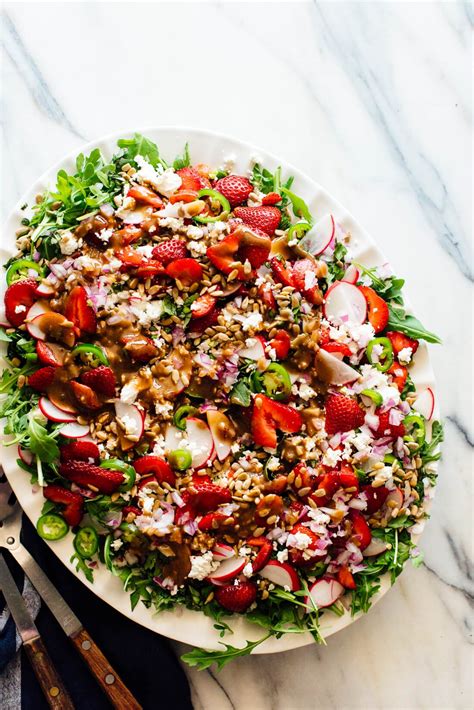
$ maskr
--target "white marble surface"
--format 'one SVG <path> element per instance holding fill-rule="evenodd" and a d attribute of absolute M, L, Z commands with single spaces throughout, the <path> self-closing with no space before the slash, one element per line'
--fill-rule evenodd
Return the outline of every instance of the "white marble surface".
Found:
<path fill-rule="evenodd" d="M 472 570 L 469 559 L 472 548 L 472 340 L 471 169 L 470 160 L 471 93 L 470 80 L 472 6 L 460 3 L 311 2 L 255 3 L 4 3 L 2 85 L 2 171 L 1 208 L 4 216 L 31 182 L 64 153 L 105 132 L 148 125 L 191 125 L 233 134 L 276 153 L 308 172 L 339 198 L 376 237 L 398 273 L 407 278 L 409 295 L 420 318 L 443 337 L 444 347 L 431 348 L 446 425 L 446 439 L 438 493 L 421 545 L 426 563 L 420 570 L 408 569 L 392 591 L 366 618 L 330 639 L 327 648 L 310 647 L 274 656 L 259 656 L 239 660 L 218 675 L 189 671 L 196 710 L 348 708 L 469 708 L 472 704 L 472 613 Z"/>

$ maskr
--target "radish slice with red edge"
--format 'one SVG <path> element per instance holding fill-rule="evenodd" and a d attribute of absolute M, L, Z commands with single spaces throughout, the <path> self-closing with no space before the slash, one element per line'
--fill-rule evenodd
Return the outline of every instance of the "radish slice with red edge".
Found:
<path fill-rule="evenodd" d="M 380 539 L 372 537 L 372 539 L 368 546 L 364 549 L 362 553 L 364 557 L 376 556 L 381 554 L 388 549 L 388 543 Z"/>
<path fill-rule="evenodd" d="M 40 284 L 39 284 L 35 291 L 36 295 L 37 295 L 44 298 L 48 298 L 54 295 L 56 291 L 54 287 L 50 284 L 44 282 Z"/>
<path fill-rule="evenodd" d="M 347 269 L 342 279 L 343 282 L 347 282 L 351 284 L 356 284 L 358 280 L 360 275 L 359 270 L 355 266 L 351 264 Z"/>
<path fill-rule="evenodd" d="M 413 405 L 413 409 L 423 416 L 428 422 L 432 418 L 435 406 L 435 397 L 432 389 L 429 387 L 419 393 Z"/>
<path fill-rule="evenodd" d="M 231 437 L 231 433 L 236 433 L 231 422 L 227 416 L 222 411 L 210 409 L 206 411 L 209 428 L 212 436 L 216 454 L 219 460 L 220 461 L 224 461 L 230 453 L 232 440 Z"/>
<path fill-rule="evenodd" d="M 279 562 L 276 560 L 270 560 L 265 567 L 260 570 L 258 574 L 262 577 L 277 585 L 288 589 L 291 591 L 297 591 L 301 588 L 301 584 L 297 572 L 290 564 L 283 562 Z"/>
<path fill-rule="evenodd" d="M 333 284 L 327 291 L 323 308 L 325 317 L 331 320 L 338 320 L 344 323 L 356 324 L 360 325 L 365 322 L 367 314 L 367 302 L 364 295 L 355 285 L 344 281 L 340 281 Z"/>
<path fill-rule="evenodd" d="M 238 557 L 234 556 L 234 557 L 223 560 L 217 569 L 209 574 L 207 579 L 212 582 L 226 582 L 241 573 L 247 562 L 246 558 Z"/>
<path fill-rule="evenodd" d="M 72 423 L 69 423 L 62 427 L 59 431 L 61 435 L 67 438 L 77 439 L 81 439 L 89 436 L 90 433 L 88 425 L 81 425 L 76 422 Z"/>
<path fill-rule="evenodd" d="M 31 466 L 35 458 L 31 451 L 22 447 L 19 444 L 18 449 L 18 455 L 22 462 L 26 464 L 27 466 Z"/>
<path fill-rule="evenodd" d="M 315 359 L 319 379 L 327 384 L 342 385 L 353 382 L 359 378 L 359 373 L 353 368 L 344 362 L 334 354 L 328 352 L 321 348 L 317 353 Z"/>
<path fill-rule="evenodd" d="M 302 238 L 298 243 L 298 248 L 311 255 L 316 256 L 324 252 L 330 245 L 335 233 L 335 222 L 332 215 L 328 214 L 316 223 Z"/>
<path fill-rule="evenodd" d="M 30 307 L 25 318 L 26 322 L 30 322 L 36 317 L 52 310 L 48 302 L 43 300 L 39 300 Z"/>
<path fill-rule="evenodd" d="M 309 589 L 309 595 L 305 597 L 305 602 L 307 605 L 307 611 L 309 612 L 313 611 L 313 605 L 320 609 L 330 606 L 336 602 L 344 593 L 344 587 L 336 580 L 328 577 L 324 577 L 317 580 Z"/>
<path fill-rule="evenodd" d="M 56 422 L 62 422 L 67 423 L 76 421 L 76 416 L 68 412 L 66 412 L 54 405 L 47 397 L 43 396 L 39 400 L 39 407 L 44 416 L 50 420 Z"/>
<path fill-rule="evenodd" d="M 186 431 L 187 437 L 187 446 L 192 456 L 192 467 L 196 469 L 200 468 L 205 465 L 215 457 L 215 450 L 213 438 L 210 429 L 204 421 L 196 418 L 191 417 L 187 419 Z"/>
<path fill-rule="evenodd" d="M 67 402 L 64 402 L 58 397 L 54 394 L 49 394 L 49 398 L 52 403 L 59 409 L 64 412 L 72 414 L 77 414 L 77 409 L 71 404 Z"/>
<path fill-rule="evenodd" d="M 212 550 L 214 559 L 220 560 L 233 557 L 235 555 L 235 551 L 231 546 L 224 543 L 219 542 L 214 545 Z"/>
<path fill-rule="evenodd" d="M 142 437 L 144 430 L 144 417 L 141 410 L 136 405 L 123 402 L 116 398 L 115 403 L 116 418 L 124 425 L 124 432 L 125 438 L 128 434 L 139 439 Z"/>
<path fill-rule="evenodd" d="M 238 354 L 240 358 L 245 359 L 249 359 L 254 361 L 258 361 L 266 358 L 265 351 L 265 339 L 261 336 L 256 336 L 253 338 L 249 338 L 248 341 L 256 341 L 239 350 Z"/>

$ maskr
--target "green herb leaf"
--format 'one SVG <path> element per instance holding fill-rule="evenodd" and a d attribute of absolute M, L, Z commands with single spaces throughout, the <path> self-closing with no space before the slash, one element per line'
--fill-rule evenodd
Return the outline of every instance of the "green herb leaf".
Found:
<path fill-rule="evenodd" d="M 244 407 L 249 407 L 251 403 L 251 395 L 252 393 L 247 381 L 243 379 L 237 382 L 232 388 L 229 395 L 230 401 L 234 404 Z"/>
<path fill-rule="evenodd" d="M 305 201 L 300 197 L 288 189 L 282 186 L 281 192 L 288 197 L 292 204 L 293 210 L 296 217 L 305 219 L 308 223 L 313 224 L 313 218 Z"/>
<path fill-rule="evenodd" d="M 92 570 L 87 564 L 85 560 L 75 553 L 70 559 L 71 563 L 75 564 L 75 568 L 78 573 L 82 571 L 86 578 L 89 582 L 93 583 L 94 579 Z"/>
<path fill-rule="evenodd" d="M 29 450 L 38 457 L 42 462 L 51 463 L 59 458 L 59 449 L 56 440 L 38 420 L 31 417 L 30 418 L 28 429 L 29 439 Z"/>
<path fill-rule="evenodd" d="M 407 315 L 403 307 L 389 303 L 389 319 L 387 328 L 391 330 L 397 330 L 402 332 L 410 337 L 420 340 L 421 339 L 431 343 L 442 343 L 441 339 L 435 334 L 426 330 L 418 319 L 411 315 Z"/>
<path fill-rule="evenodd" d="M 221 642 L 225 649 L 221 651 L 220 650 L 210 651 L 201 648 L 197 648 L 192 651 L 181 656 L 181 660 L 193 667 L 198 667 L 199 670 L 204 670 L 215 664 L 220 671 L 227 663 L 235 658 L 250 654 L 256 647 L 270 637 L 273 634 L 269 633 L 257 641 L 251 642 L 249 640 L 244 648 L 237 648 Z"/>
<path fill-rule="evenodd" d="M 190 144 L 186 143 L 184 149 L 183 155 L 181 156 L 178 155 L 175 159 L 173 163 L 173 167 L 176 171 L 185 167 L 190 166 L 191 162 L 189 150 L 189 145 Z"/>
<path fill-rule="evenodd" d="M 122 139 L 118 140 L 118 146 L 124 150 L 124 157 L 128 160 L 134 160 L 138 154 L 140 155 L 148 161 L 154 168 L 159 164 L 166 168 L 167 166 L 166 162 L 161 159 L 157 145 L 152 141 L 141 134 L 135 133 L 133 139 Z"/>

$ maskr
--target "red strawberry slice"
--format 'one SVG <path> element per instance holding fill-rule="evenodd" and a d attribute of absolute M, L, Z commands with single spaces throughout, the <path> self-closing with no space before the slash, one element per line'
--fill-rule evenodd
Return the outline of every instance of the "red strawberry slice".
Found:
<path fill-rule="evenodd" d="M 218 323 L 219 310 L 215 308 L 206 315 L 202 317 L 195 319 L 191 321 L 190 332 L 193 334 L 202 333 L 208 328 Z"/>
<path fill-rule="evenodd" d="M 264 537 L 253 537 L 247 539 L 244 546 L 257 547 L 259 551 L 252 562 L 252 569 L 253 573 L 256 573 L 262 569 L 267 563 L 271 556 L 273 549 L 271 541 Z"/>
<path fill-rule="evenodd" d="M 155 209 L 160 209 L 163 205 L 163 201 L 155 192 L 148 188 L 141 186 L 136 185 L 132 187 L 128 190 L 127 196 L 134 198 L 137 202 L 151 205 Z"/>
<path fill-rule="evenodd" d="M 340 432 L 344 432 L 361 427 L 363 425 L 365 416 L 364 412 L 355 399 L 339 394 L 332 394 L 327 397 L 325 405 L 326 414 L 325 427 L 327 434 L 334 434 Z"/>
<path fill-rule="evenodd" d="M 237 279 L 246 280 L 250 278 L 251 274 L 245 272 L 244 262 L 248 259 L 252 267 L 257 268 L 267 260 L 272 243 L 267 234 L 258 229 L 250 229 L 239 224 L 232 233 L 216 244 L 208 248 L 207 255 L 212 264 L 226 275 L 237 269 Z"/>
<path fill-rule="evenodd" d="M 304 423 L 301 415 L 297 410 L 292 407 L 273 400 L 262 394 L 258 394 L 255 398 L 253 406 L 251 424 L 251 429 L 255 444 L 258 446 L 267 447 L 273 449 L 277 446 L 277 429 L 286 433 L 295 433 L 299 431 Z"/>
<path fill-rule="evenodd" d="M 405 426 L 401 423 L 397 425 L 393 424 L 389 422 L 390 415 L 389 411 L 383 412 L 379 409 L 375 409 L 375 413 L 379 418 L 379 425 L 377 429 L 374 433 L 376 437 L 380 437 L 389 436 L 393 438 L 403 437 L 405 433 Z"/>
<path fill-rule="evenodd" d="M 209 294 L 204 294 L 196 299 L 191 306 L 191 319 L 201 318 L 207 316 L 211 311 L 215 310 L 216 302 L 216 298 Z"/>
<path fill-rule="evenodd" d="M 154 258 L 159 261 L 165 266 L 166 266 L 173 261 L 185 258 L 189 255 L 185 241 L 181 239 L 171 239 L 161 243 L 154 247 L 152 253 Z"/>
<path fill-rule="evenodd" d="M 267 309 L 272 310 L 276 310 L 276 300 L 271 287 L 270 283 L 263 283 L 258 286 L 258 295 L 260 299 Z"/>
<path fill-rule="evenodd" d="M 204 481 L 202 482 L 194 482 L 193 487 L 196 492 L 190 491 L 189 499 L 189 503 L 193 510 L 197 513 L 203 514 L 216 509 L 220 505 L 231 502 L 232 497 L 229 489 Z"/>
<path fill-rule="evenodd" d="M 125 350 L 135 362 L 145 363 L 148 362 L 158 354 L 158 349 L 150 338 L 140 335 L 135 335 L 131 334 L 129 335 L 125 335 L 121 340 Z"/>
<path fill-rule="evenodd" d="M 337 472 L 338 481 L 343 488 L 355 488 L 358 492 L 359 486 L 359 479 L 353 468 L 350 464 L 342 464 L 340 471 Z"/>
<path fill-rule="evenodd" d="M 36 342 L 36 351 L 38 358 L 43 364 L 58 367 L 63 365 L 67 351 L 59 345 L 38 340 Z"/>
<path fill-rule="evenodd" d="M 349 513 L 349 518 L 352 523 L 352 541 L 359 546 L 361 550 L 365 549 L 370 544 L 372 537 L 370 529 L 363 515 L 358 511 L 351 509 Z"/>
<path fill-rule="evenodd" d="M 123 266 L 122 270 L 127 270 L 128 267 L 132 268 L 141 266 L 147 262 L 146 258 L 132 247 L 126 246 L 125 248 L 116 251 L 115 254 L 120 261 L 122 262 Z"/>
<path fill-rule="evenodd" d="M 124 481 L 124 477 L 122 473 L 114 470 L 104 469 L 84 461 L 73 460 L 59 464 L 59 472 L 61 476 L 80 485 L 87 486 L 92 486 L 102 493 L 109 494 L 114 493 Z"/>
<path fill-rule="evenodd" d="M 282 330 L 278 330 L 275 334 L 273 338 L 270 342 L 270 345 L 275 351 L 278 359 L 283 360 L 287 358 L 291 347 L 291 340 L 289 335 L 286 331 Z"/>
<path fill-rule="evenodd" d="M 304 462 L 299 462 L 295 467 L 292 472 L 294 474 L 294 478 L 290 486 L 296 495 L 298 495 L 300 489 L 309 487 L 313 489 L 316 478 L 309 470 L 307 466 Z"/>
<path fill-rule="evenodd" d="M 210 512 L 203 516 L 198 524 L 198 529 L 204 532 L 211 531 L 218 529 L 222 524 L 226 520 L 228 520 L 230 516 L 224 514 L 219 512 Z"/>
<path fill-rule="evenodd" d="M 290 559 L 293 564 L 298 567 L 306 567 L 311 566 L 316 562 L 314 555 L 308 555 L 307 551 L 313 551 L 317 549 L 318 537 L 309 527 L 299 523 L 293 527 L 290 531 L 291 534 L 299 533 L 308 536 L 311 540 L 306 550 L 302 550 L 290 547 L 289 556 Z M 305 556 L 304 552 L 307 553 Z"/>
<path fill-rule="evenodd" d="M 252 605 L 256 598 L 257 594 L 257 587 L 253 582 L 247 581 L 243 581 L 236 584 L 231 584 L 216 588 L 215 599 L 222 607 L 229 611 L 237 613 L 243 613 Z"/>
<path fill-rule="evenodd" d="M 290 262 L 286 263 L 275 256 L 270 262 L 273 276 L 275 281 L 281 283 L 285 286 L 295 286 L 292 269 Z"/>
<path fill-rule="evenodd" d="M 248 246 L 244 246 L 240 251 L 241 259 L 244 263 L 247 259 L 251 265 L 253 269 L 257 269 L 261 266 L 267 261 L 269 254 L 269 249 L 265 247 L 262 247 L 254 245 L 250 245 Z M 257 232 L 262 230 L 254 230 Z"/>
<path fill-rule="evenodd" d="M 419 341 L 415 339 L 409 337 L 403 333 L 398 331 L 388 331 L 386 334 L 390 341 L 395 355 L 398 356 L 401 350 L 407 348 L 411 348 L 413 354 L 416 352 L 419 346 Z"/>
<path fill-rule="evenodd" d="M 294 284 L 296 289 L 302 293 L 310 303 L 317 305 L 322 303 L 322 296 L 318 284 L 317 272 L 316 267 L 313 261 L 309 259 L 302 259 L 297 261 L 293 264 L 292 271 Z"/>
<path fill-rule="evenodd" d="M 124 506 L 122 510 L 123 515 L 125 518 L 128 514 L 132 514 L 136 516 L 140 516 L 142 514 L 141 510 L 137 506 L 129 505 L 128 506 Z"/>
<path fill-rule="evenodd" d="M 253 186 L 246 177 L 237 175 L 229 175 L 219 179 L 215 184 L 213 188 L 225 196 L 233 208 L 234 206 L 240 205 L 247 200 L 250 194 L 253 190 Z"/>
<path fill-rule="evenodd" d="M 6 318 L 13 327 L 18 327 L 24 322 L 29 309 L 37 299 L 35 292 L 38 284 L 34 279 L 24 279 L 11 284 L 7 289 L 4 296 L 5 312 Z"/>
<path fill-rule="evenodd" d="M 337 574 L 337 578 L 340 583 L 344 588 L 353 590 L 357 587 L 356 583 L 352 574 L 347 566 L 342 566 L 339 570 Z"/>
<path fill-rule="evenodd" d="M 64 309 L 64 315 L 70 321 L 82 332 L 90 334 L 94 334 L 97 329 L 97 324 L 95 312 L 91 305 L 89 305 L 87 293 L 83 286 L 75 286 L 67 297 Z"/>
<path fill-rule="evenodd" d="M 36 390 L 40 392 L 45 392 L 48 387 L 52 384 L 55 374 L 56 368 L 51 366 L 47 366 L 39 369 L 28 377 L 28 382 L 29 386 Z"/>
<path fill-rule="evenodd" d="M 161 262 L 157 260 L 146 260 L 137 268 L 136 273 L 137 277 L 144 279 L 153 278 L 158 275 L 164 274 L 165 270 Z"/>
<path fill-rule="evenodd" d="M 256 523 L 259 527 L 272 527 L 273 523 L 269 523 L 268 520 L 275 516 L 279 518 L 283 511 L 284 505 L 282 497 L 280 495 L 272 494 L 267 494 L 259 502 L 256 507 L 254 519 Z"/>
<path fill-rule="evenodd" d="M 202 189 L 211 187 L 210 181 L 204 177 L 193 167 L 185 167 L 177 171 L 177 173 L 181 178 L 182 182 L 180 190 L 191 191 L 198 191 Z"/>
<path fill-rule="evenodd" d="M 134 468 L 140 476 L 151 476 L 160 483 L 166 482 L 172 486 L 174 486 L 176 482 L 176 475 L 167 462 L 155 455 L 145 455 L 135 460 L 133 463 Z"/>
<path fill-rule="evenodd" d="M 75 381 L 71 381 L 70 386 L 77 401 L 80 406 L 86 409 L 91 410 L 99 409 L 102 405 L 102 403 L 95 392 L 88 386 Z"/>
<path fill-rule="evenodd" d="M 396 387 L 402 392 L 405 386 L 408 376 L 408 371 L 406 367 L 398 363 L 394 363 L 386 372 L 392 376 L 392 380 Z"/>
<path fill-rule="evenodd" d="M 43 488 L 43 494 L 46 499 L 63 506 L 62 516 L 67 523 L 72 527 L 79 525 L 83 515 L 83 497 L 78 493 L 73 492 L 59 485 L 49 485 Z"/>
<path fill-rule="evenodd" d="M 341 343 L 332 341 L 327 343 L 321 344 L 321 348 L 328 352 L 340 354 L 344 357 L 351 357 L 352 353 L 348 345 Z"/>
<path fill-rule="evenodd" d="M 242 219 L 243 222 L 252 228 L 258 228 L 270 236 L 272 236 L 280 223 L 281 215 L 280 210 L 273 206 L 259 206 L 255 207 L 236 207 L 234 211 L 236 217 Z"/>
<path fill-rule="evenodd" d="M 371 288 L 366 286 L 358 286 L 359 290 L 362 292 L 366 299 L 368 308 L 368 320 L 373 327 L 376 333 L 381 332 L 387 325 L 389 318 L 389 311 L 387 303 Z"/>
<path fill-rule="evenodd" d="M 367 500 L 367 506 L 365 512 L 370 515 L 376 513 L 383 505 L 389 493 L 389 489 L 383 486 L 375 488 L 370 485 L 361 486 L 361 493 L 364 493 Z"/>
<path fill-rule="evenodd" d="M 198 282 L 202 279 L 203 269 L 200 263 L 196 259 L 190 258 L 181 258 L 183 259 L 178 259 L 170 263 L 166 268 L 166 273 L 171 277 L 178 280 L 187 287 L 194 283 Z"/>
<path fill-rule="evenodd" d="M 60 457 L 62 462 L 74 460 L 89 461 L 89 459 L 98 460 L 100 456 L 98 445 L 91 441 L 84 441 L 76 440 L 60 446 Z"/>
<path fill-rule="evenodd" d="M 281 199 L 282 199 L 280 194 L 276 192 L 271 192 L 267 194 L 262 198 L 262 205 L 274 205 L 281 201 Z"/>
<path fill-rule="evenodd" d="M 81 382 L 89 387 L 96 392 L 104 395 L 108 397 L 112 397 L 115 395 L 116 383 L 115 375 L 112 369 L 102 364 L 101 366 L 94 368 L 89 371 L 82 374 L 80 378 Z"/>
<path fill-rule="evenodd" d="M 144 233 L 142 228 L 134 225 L 126 225 L 121 229 L 114 232 L 113 237 L 113 241 L 114 245 L 119 246 L 123 246 L 125 247 L 138 240 Z"/>

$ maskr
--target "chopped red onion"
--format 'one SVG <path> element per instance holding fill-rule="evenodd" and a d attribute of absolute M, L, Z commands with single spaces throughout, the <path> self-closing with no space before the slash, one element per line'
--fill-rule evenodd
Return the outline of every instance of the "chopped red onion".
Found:
<path fill-rule="evenodd" d="M 181 496 L 180 495 L 176 490 L 171 493 L 171 497 L 173 501 L 178 507 L 182 508 L 185 504 Z"/>
<path fill-rule="evenodd" d="M 192 536 L 196 533 L 198 529 L 198 525 L 197 524 L 194 520 L 189 520 L 191 521 L 186 522 L 183 526 L 184 531 L 189 535 Z"/>

